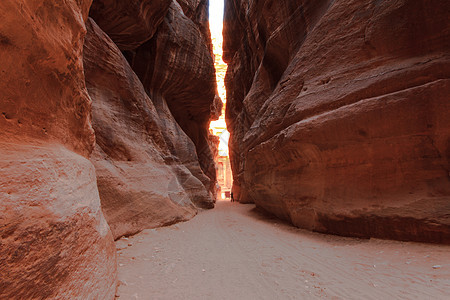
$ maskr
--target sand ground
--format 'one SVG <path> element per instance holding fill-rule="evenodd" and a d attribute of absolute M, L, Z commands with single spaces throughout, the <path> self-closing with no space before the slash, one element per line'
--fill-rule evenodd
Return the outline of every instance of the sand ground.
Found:
<path fill-rule="evenodd" d="M 294 228 L 280 221 L 257 212 L 253 206 L 227 202 L 218 202 L 216 209 L 202 212 L 191 221 L 157 229 L 148 230 L 129 238 L 122 238 L 116 242 L 119 256 L 119 284 L 117 294 L 118 299 L 328 299 L 450 299 L 450 246 L 378 240 L 365 240 L 318 234 Z"/>

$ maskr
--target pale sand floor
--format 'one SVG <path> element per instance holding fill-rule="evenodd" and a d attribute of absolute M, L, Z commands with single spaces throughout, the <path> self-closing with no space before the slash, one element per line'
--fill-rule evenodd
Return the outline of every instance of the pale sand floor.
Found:
<path fill-rule="evenodd" d="M 117 241 L 119 257 L 119 285 L 117 295 L 122 299 L 336 299 L 450 299 L 450 246 L 377 240 L 364 240 L 317 234 L 291 227 L 276 219 L 261 215 L 254 210 L 254 206 L 220 201 L 215 209 L 202 212 L 189 222 L 177 224 L 169 227 L 147 230 L 130 238 Z"/>

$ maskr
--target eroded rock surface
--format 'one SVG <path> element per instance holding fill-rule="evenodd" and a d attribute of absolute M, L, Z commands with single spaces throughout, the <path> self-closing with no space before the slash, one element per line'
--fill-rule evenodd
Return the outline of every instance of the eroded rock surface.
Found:
<path fill-rule="evenodd" d="M 200 207 L 212 207 L 213 202 L 201 180 L 209 183 L 209 179 L 201 171 L 196 154 L 194 145 L 174 120 L 163 99 L 153 103 L 146 93 L 141 83 L 118 48 L 91 19 L 88 24 L 88 32 L 85 43 L 84 60 L 87 86 L 93 102 L 93 125 L 96 135 L 96 146 L 91 159 L 96 168 L 102 207 L 115 238 L 136 233 L 145 228 L 151 228 L 190 219 L 197 211 L 194 204 Z"/>
<path fill-rule="evenodd" d="M 94 167 L 87 158 L 91 152 L 94 144 L 94 134 L 90 122 L 91 103 L 85 87 L 82 60 L 82 52 L 85 27 L 90 1 L 65 1 L 63 5 L 53 1 L 4 0 L 0 2 L 0 117 L 0 299 L 64 299 L 113 298 L 116 286 L 116 252 L 111 232 L 103 216 L 100 206 Z"/>
<path fill-rule="evenodd" d="M 105 31 L 121 50 L 131 50 L 136 48 L 151 38 L 156 31 L 159 25 L 163 20 L 168 10 L 171 0 L 133 0 L 129 1 L 113 0 L 94 0 L 90 12 L 90 16 L 97 21 L 98 25 Z"/>
<path fill-rule="evenodd" d="M 447 24 L 450 6 L 447 2 L 401 0 L 385 2 L 381 1 L 253 1 L 227 0 L 226 4 L 224 38 L 225 48 L 224 59 L 229 65 L 226 82 L 228 91 L 227 118 L 231 139 L 231 160 L 234 173 L 234 195 L 242 202 L 250 202 L 300 227 L 316 231 L 345 235 L 450 243 L 450 100 L 450 28 Z"/>
<path fill-rule="evenodd" d="M 177 1 L 142 1 L 84 0 L 58 2 L 43 0 L 8 0 L 0 2 L 0 158 L 0 299 L 114 299 L 116 284 L 116 254 L 113 238 L 135 233 L 145 228 L 155 227 L 189 219 L 196 214 L 198 207 L 209 208 L 214 206 L 215 171 L 208 136 L 208 122 L 222 108 L 215 95 L 214 72 L 210 50 L 211 46 L 205 19 L 208 4 L 204 1 L 184 1 L 182 10 Z M 168 44 L 155 52 L 151 64 L 169 48 L 168 54 L 178 56 L 156 73 L 161 89 L 152 86 L 152 99 L 148 96 L 140 80 L 129 65 L 121 51 L 132 51 L 161 40 Z M 90 13 L 110 36 L 106 35 L 93 21 L 89 21 L 89 31 L 84 48 L 85 26 L 91 4 Z M 178 19 L 175 28 L 169 23 Z M 104 217 L 103 211 L 112 229 L 112 233 Z M 182 47 L 169 44 L 178 41 Z"/>
<path fill-rule="evenodd" d="M 123 5 L 117 1 L 95 0 L 89 14 L 94 18 L 90 23 L 85 46 L 85 57 L 86 79 L 90 95 L 93 100 L 93 121 L 97 142 L 92 160 L 96 167 L 102 206 L 115 238 L 135 233 L 145 228 L 151 228 L 189 219 L 196 214 L 198 208 L 213 208 L 215 200 L 215 167 L 208 141 L 209 120 L 221 109 L 220 102 L 215 96 L 216 89 L 210 47 L 209 35 L 204 34 L 206 5 L 204 1 L 183 1 L 183 10 L 177 1 L 136 1 L 124 11 L 112 8 Z M 142 23 L 143 18 L 149 25 L 143 29 L 132 22 Z M 109 6 L 112 11 L 102 10 L 102 6 Z M 154 9 L 148 10 L 148 5 L 152 5 Z M 149 21 L 150 12 L 154 19 Z"/>
<path fill-rule="evenodd" d="M 2 143 L 0 153 L 0 195 L 1 199 L 0 214 L 0 299 L 88 299 L 92 297 L 102 299 L 113 299 L 116 288 L 116 250 L 110 229 L 104 218 L 101 208 L 96 182 L 95 170 L 90 161 L 58 144 L 43 146 Z"/>
<path fill-rule="evenodd" d="M 212 152 L 209 145 L 209 122 L 212 116 L 217 114 L 221 107 L 217 103 L 216 93 L 215 72 L 209 44 L 198 24 L 185 15 L 182 7 L 174 0 L 171 4 L 166 16 L 152 39 L 136 49 L 125 53 L 131 66 L 141 80 L 145 89 L 153 101 L 164 100 L 178 124 L 194 143 L 202 170 L 211 179 L 207 189 L 214 195 L 216 179 L 216 172 Z M 198 10 L 196 1 L 184 1 L 183 6 L 186 12 L 191 2 L 194 9 Z"/>

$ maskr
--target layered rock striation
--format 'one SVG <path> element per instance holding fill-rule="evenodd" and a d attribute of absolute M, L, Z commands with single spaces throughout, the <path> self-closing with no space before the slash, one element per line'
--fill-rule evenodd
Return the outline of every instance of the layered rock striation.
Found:
<path fill-rule="evenodd" d="M 96 20 L 98 24 L 109 36 L 121 50 L 133 50 L 147 41 L 154 35 L 159 25 L 163 20 L 168 10 L 171 0 L 133 0 L 129 1 L 109 0 L 94 0 L 89 13 L 92 18 Z"/>
<path fill-rule="evenodd" d="M 450 29 L 447 25 L 450 5 L 441 1 L 416 1 L 408 0 L 388 1 L 253 1 L 227 0 L 226 4 L 224 36 L 224 59 L 229 65 L 226 81 L 227 91 L 227 120 L 231 138 L 230 142 L 232 167 L 234 172 L 234 194 L 242 203 L 254 202 L 257 206 L 291 222 L 296 226 L 320 232 L 351 236 L 384 238 L 445 243 L 450 243 L 450 97 Z"/>
<path fill-rule="evenodd" d="M 202 182 L 194 174 L 203 179 L 209 181 L 200 168 L 193 143 L 184 133 L 173 118 L 164 102 L 158 103 L 158 110 L 145 91 L 141 83 L 118 48 L 91 19 L 88 24 L 88 32 L 85 43 L 84 59 L 87 85 L 89 93 L 93 101 L 93 127 L 96 133 L 96 146 L 91 160 L 96 168 L 103 210 L 115 237 L 133 234 L 145 228 L 156 227 L 188 219 L 197 213 L 193 203 L 200 207 L 211 206 L 212 200 Z"/>
<path fill-rule="evenodd" d="M 214 159 L 208 142 L 209 138 L 209 122 L 212 116 L 220 114 L 221 108 L 220 99 L 216 97 L 217 91 L 214 66 L 210 46 L 210 37 L 206 36 L 199 26 L 200 22 L 194 13 L 191 20 L 184 12 L 184 7 L 189 16 L 189 2 L 184 2 L 182 7 L 177 1 L 172 1 L 166 16 L 152 39 L 136 49 L 125 53 L 133 69 L 141 80 L 145 89 L 153 100 L 166 102 L 174 118 L 195 145 L 201 168 L 210 179 L 209 183 L 204 182 L 211 194 L 215 194 L 216 174 Z M 192 1 L 192 5 L 196 5 L 196 1 Z"/>
<path fill-rule="evenodd" d="M 95 139 L 90 120 L 91 101 L 85 88 L 82 58 L 83 39 L 86 31 L 85 27 L 90 1 L 67 1 L 63 4 L 56 4 L 50 1 L 4 0 L 0 5 L 0 112 L 0 299 L 65 299 L 114 298 L 116 284 L 116 251 L 111 232 L 102 214 L 94 167 L 88 159 L 93 148 Z"/>
<path fill-rule="evenodd" d="M 89 23 L 85 47 L 84 63 L 86 71 L 86 81 L 93 104 L 93 125 L 97 140 L 92 160 L 96 168 L 102 207 L 115 238 L 135 233 L 145 228 L 155 227 L 189 219 L 196 214 L 198 208 L 213 208 L 215 200 L 216 178 L 212 150 L 208 142 L 209 133 L 208 128 L 210 119 L 217 113 L 215 75 L 210 50 L 210 38 L 201 31 L 204 25 L 201 12 L 205 11 L 207 2 L 182 2 L 187 15 L 177 1 L 135 1 L 125 10 L 114 9 L 123 6 L 122 1 L 94 1 L 90 13 L 92 19 Z M 135 22 L 148 24 L 138 27 Z"/>
<path fill-rule="evenodd" d="M 206 1 L 182 1 L 182 7 L 174 1 L 131 1 L 83 0 L 58 2 L 43 0 L 5 0 L 0 3 L 0 174 L 0 299 L 113 299 L 116 291 L 116 252 L 114 238 L 135 233 L 143 229 L 166 225 L 193 217 L 199 208 L 214 207 L 215 176 L 213 160 L 213 143 L 209 143 L 208 128 L 210 118 L 215 117 L 220 109 L 216 96 L 209 37 L 205 31 Z M 159 65 L 154 77 L 158 82 L 138 77 L 123 54 L 135 53 L 159 40 L 179 43 L 180 47 L 168 46 L 146 54 L 154 60 L 140 62 L 150 68 L 170 48 L 171 64 Z M 173 19 L 181 20 L 178 26 L 172 27 Z"/>

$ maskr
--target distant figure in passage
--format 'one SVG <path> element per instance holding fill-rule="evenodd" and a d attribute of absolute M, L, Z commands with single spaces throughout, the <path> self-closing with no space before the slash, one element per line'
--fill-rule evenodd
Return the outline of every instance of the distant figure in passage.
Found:
<path fill-rule="evenodd" d="M 231 192 L 231 202 L 234 202 L 234 199 L 233 192 Z"/>

